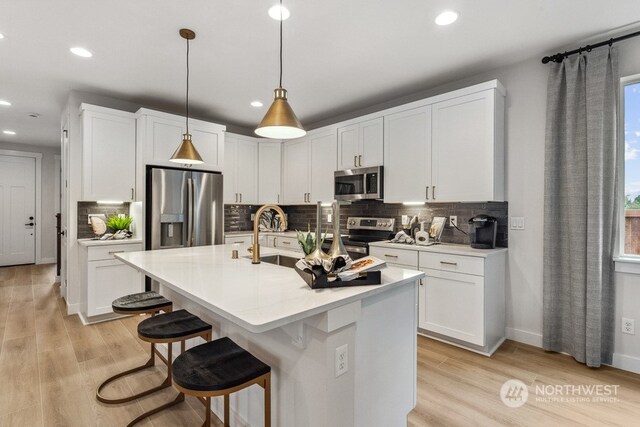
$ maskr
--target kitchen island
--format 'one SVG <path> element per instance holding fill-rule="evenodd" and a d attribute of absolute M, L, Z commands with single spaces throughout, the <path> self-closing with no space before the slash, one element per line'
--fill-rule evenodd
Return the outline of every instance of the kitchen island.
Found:
<path fill-rule="evenodd" d="M 275 426 L 383 426 L 406 425 L 406 415 L 415 407 L 416 389 L 417 281 L 425 275 L 419 271 L 394 268 L 383 268 L 381 285 L 311 290 L 292 268 L 265 263 L 253 265 L 247 254 L 232 260 L 231 253 L 235 245 L 210 246 L 117 254 L 118 258 L 160 283 L 160 292 L 173 301 L 176 308 L 185 308 L 213 325 L 214 337 L 227 336 L 272 367 L 272 421 Z M 231 399 L 232 425 L 263 425 L 263 405 L 262 388 L 252 387 L 234 394 Z M 278 254 L 297 256 L 294 252 L 262 247 L 261 256 Z M 220 398 L 212 403 L 215 414 L 221 415 L 222 402 Z"/>

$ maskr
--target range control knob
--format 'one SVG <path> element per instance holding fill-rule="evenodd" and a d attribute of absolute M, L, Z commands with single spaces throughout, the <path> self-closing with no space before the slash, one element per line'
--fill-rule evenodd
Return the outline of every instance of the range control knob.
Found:
<path fill-rule="evenodd" d="M 351 220 L 347 223 L 350 225 L 355 225 L 355 220 Z"/>

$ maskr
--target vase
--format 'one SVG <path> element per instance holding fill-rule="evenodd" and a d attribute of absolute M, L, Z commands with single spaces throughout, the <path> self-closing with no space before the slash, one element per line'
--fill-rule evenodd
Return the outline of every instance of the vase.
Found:
<path fill-rule="evenodd" d="M 317 202 L 316 224 L 315 239 L 315 247 L 312 252 L 305 256 L 305 260 L 310 263 L 314 265 L 322 265 L 326 262 L 331 260 L 331 257 L 324 252 L 321 247 L 322 243 L 322 213 L 321 202 Z"/>

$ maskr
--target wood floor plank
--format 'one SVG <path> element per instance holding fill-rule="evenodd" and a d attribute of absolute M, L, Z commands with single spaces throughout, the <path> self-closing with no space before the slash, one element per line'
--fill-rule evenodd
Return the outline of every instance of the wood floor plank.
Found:
<path fill-rule="evenodd" d="M 12 296 L 12 302 L 8 312 L 5 327 L 5 334 L 4 339 L 9 340 L 22 337 L 31 336 L 35 336 L 35 313 L 33 301 L 23 302 L 15 302 Z"/>
<path fill-rule="evenodd" d="M 0 418 L 0 427 L 42 427 L 43 425 L 41 406 L 38 401 L 24 408 L 1 417 Z"/>
<path fill-rule="evenodd" d="M 36 353 L 36 336 L 28 336 L 8 340 L 5 338 L 0 356 L 0 379 L 3 389 L 9 391 L 0 393 L 0 417 L 27 407 L 36 403 L 40 406 L 40 387 Z"/>

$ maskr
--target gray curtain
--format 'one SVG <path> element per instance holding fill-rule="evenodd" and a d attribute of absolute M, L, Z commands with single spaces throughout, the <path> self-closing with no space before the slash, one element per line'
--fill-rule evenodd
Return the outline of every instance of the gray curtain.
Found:
<path fill-rule="evenodd" d="M 616 175 L 617 149 L 616 134 L 617 118 L 618 70 L 617 51 L 615 47 L 597 49 L 592 52 L 573 56 L 561 63 L 552 65 L 548 79 L 545 161 L 544 247 L 543 344 L 545 350 L 569 353 L 578 361 L 593 367 L 611 363 L 614 332 L 614 309 L 613 254 L 617 225 Z"/>

